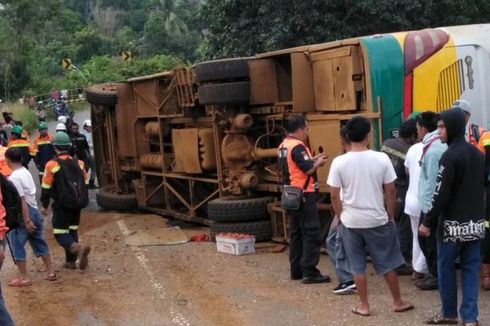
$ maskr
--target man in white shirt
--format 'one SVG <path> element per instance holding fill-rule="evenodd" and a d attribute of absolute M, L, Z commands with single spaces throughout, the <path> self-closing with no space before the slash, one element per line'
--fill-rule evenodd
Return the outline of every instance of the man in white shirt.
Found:
<path fill-rule="evenodd" d="M 17 190 L 21 199 L 23 223 L 24 224 L 10 231 L 8 235 L 13 256 L 19 272 L 19 277 L 13 279 L 8 286 L 21 287 L 32 285 L 27 274 L 25 245 L 28 240 L 36 256 L 41 257 L 45 265 L 47 273 L 46 280 L 53 281 L 57 279 L 56 274 L 52 266 L 49 249 L 44 237 L 43 230 L 43 221 L 37 207 L 36 194 L 36 187 L 32 176 L 28 170 L 22 165 L 22 153 L 16 147 L 7 149 L 5 155 L 7 163 L 13 171 L 9 178 Z"/>
<path fill-rule="evenodd" d="M 334 159 L 331 166 L 327 182 L 331 189 L 331 199 L 335 214 L 339 216 L 342 224 L 339 230 L 340 236 L 345 252 L 345 256 L 349 258 L 349 263 L 360 298 L 360 306 L 351 310 L 354 314 L 365 316 L 371 316 L 367 294 L 367 283 L 365 274 L 366 266 L 366 248 L 369 253 L 376 273 L 384 276 L 393 298 L 395 312 L 403 312 L 413 309 L 413 305 L 402 300 L 399 287 L 398 278 L 395 269 L 404 263 L 396 233 L 396 227 L 393 221 L 395 212 L 396 200 L 395 182 L 396 176 L 392 163 L 386 154 L 368 150 L 371 126 L 369 120 L 361 116 L 355 116 L 346 125 L 347 135 L 351 143 L 351 151 Z M 386 192 L 386 210 L 384 206 L 383 187 Z M 342 202 L 339 195 L 341 188 L 343 196 Z"/>
<path fill-rule="evenodd" d="M 95 163 L 94 152 L 92 134 L 92 127 L 91 120 L 88 119 L 84 121 L 82 134 L 85 135 L 89 148 L 90 155 L 89 160 L 90 175 L 89 184 L 89 189 L 94 189 L 96 188 L 95 183 L 96 176 Z"/>
<path fill-rule="evenodd" d="M 421 210 L 421 206 L 418 198 L 418 193 L 420 174 L 421 171 L 420 160 L 422 156 L 424 146 L 422 142 L 420 142 L 410 147 L 406 155 L 404 165 L 407 170 L 407 174 L 409 175 L 409 186 L 405 200 L 405 208 L 404 212 L 410 217 L 411 226 L 413 238 L 412 251 L 412 256 L 413 280 L 420 279 L 428 272 L 425 257 L 420 247 L 418 239 L 418 232 Z"/>

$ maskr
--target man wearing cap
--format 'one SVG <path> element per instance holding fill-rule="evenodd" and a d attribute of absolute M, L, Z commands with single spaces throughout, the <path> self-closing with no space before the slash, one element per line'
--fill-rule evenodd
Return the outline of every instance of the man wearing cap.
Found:
<path fill-rule="evenodd" d="M 44 174 L 44 170 L 47 162 L 56 156 L 53 145 L 52 143 L 53 139 L 52 135 L 48 133 L 48 126 L 46 122 L 40 122 L 38 126 L 39 134 L 34 140 L 34 147 L 36 154 L 34 158 L 34 161 L 39 172 L 40 183 L 42 182 L 42 178 Z"/>
<path fill-rule="evenodd" d="M 54 236 L 59 245 L 65 249 L 66 259 L 65 268 L 72 269 L 77 269 L 76 262 L 78 257 L 79 263 L 79 268 L 82 270 L 86 269 L 88 264 L 88 256 L 90 252 L 90 247 L 81 245 L 78 240 L 78 227 L 80 222 L 81 208 L 74 208 L 66 207 L 63 203 L 58 200 L 58 194 L 63 193 L 64 189 L 58 189 L 64 183 L 58 181 L 63 179 L 63 166 L 68 166 L 69 162 L 62 162 L 74 159 L 68 154 L 71 144 L 69 136 L 63 132 L 56 132 L 53 143 L 57 157 L 47 162 L 42 182 L 41 205 L 42 203 L 41 213 L 47 216 L 47 210 L 49 206 L 51 197 L 54 201 L 52 207 L 53 213 L 52 220 Z M 85 170 L 83 161 L 77 160 L 78 165 L 83 175 L 85 182 L 88 183 L 88 176 Z M 69 169 L 64 173 L 71 173 Z"/>
<path fill-rule="evenodd" d="M 12 128 L 11 135 L 11 139 L 9 142 L 7 147 L 10 148 L 15 147 L 20 149 L 22 153 L 22 165 L 27 168 L 30 161 L 32 157 L 36 155 L 35 149 L 31 145 L 28 140 L 23 138 L 23 129 L 20 125 L 16 125 Z"/>
<path fill-rule="evenodd" d="M 469 122 L 471 115 L 472 108 L 469 102 L 463 99 L 459 99 L 453 103 L 452 108 L 460 108 L 464 113 L 466 126 L 465 129 L 465 137 L 466 141 L 478 148 L 479 141 L 483 134 L 487 130 L 475 124 Z"/>
<path fill-rule="evenodd" d="M 95 168 L 95 164 L 94 151 L 92 137 L 92 127 L 91 120 L 88 119 L 84 121 L 83 126 L 83 131 L 81 132 L 86 138 L 87 142 L 89 146 L 89 155 L 90 153 L 89 162 L 90 174 L 89 189 L 94 189 L 96 188 L 95 183 L 96 173 Z"/>

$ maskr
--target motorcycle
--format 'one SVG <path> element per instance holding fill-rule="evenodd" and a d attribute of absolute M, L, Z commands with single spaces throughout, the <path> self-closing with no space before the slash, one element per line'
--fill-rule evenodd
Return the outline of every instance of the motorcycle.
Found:
<path fill-rule="evenodd" d="M 55 120 L 57 120 L 59 116 L 68 116 L 69 114 L 69 112 L 66 103 L 62 100 L 56 100 L 55 102 L 54 100 L 53 106 L 54 116 Z"/>

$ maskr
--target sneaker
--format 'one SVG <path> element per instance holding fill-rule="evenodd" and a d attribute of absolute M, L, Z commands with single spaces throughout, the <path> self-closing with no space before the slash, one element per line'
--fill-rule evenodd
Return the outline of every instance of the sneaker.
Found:
<path fill-rule="evenodd" d="M 337 287 L 333 289 L 333 293 L 336 294 L 341 294 L 356 293 L 357 291 L 354 281 L 347 281 L 349 282 L 339 283 L 339 285 Z"/>

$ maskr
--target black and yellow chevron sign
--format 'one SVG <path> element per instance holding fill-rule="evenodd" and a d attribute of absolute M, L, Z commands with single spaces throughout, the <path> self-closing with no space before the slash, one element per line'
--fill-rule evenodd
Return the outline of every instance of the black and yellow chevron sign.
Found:
<path fill-rule="evenodd" d="M 72 64 L 71 59 L 65 58 L 64 58 L 61 60 L 63 69 L 67 70 L 71 68 L 72 66 Z"/>
<path fill-rule="evenodd" d="M 127 62 L 131 61 L 131 52 L 129 51 L 122 51 L 121 54 L 122 60 Z"/>

